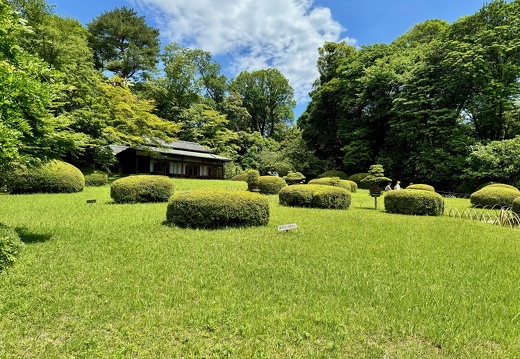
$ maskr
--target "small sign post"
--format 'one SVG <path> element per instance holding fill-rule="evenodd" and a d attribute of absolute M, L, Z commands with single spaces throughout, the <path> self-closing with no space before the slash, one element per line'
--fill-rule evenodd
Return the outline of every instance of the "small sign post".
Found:
<path fill-rule="evenodd" d="M 279 232 L 283 231 L 287 231 L 286 232 L 290 230 L 295 229 L 297 228 L 297 224 L 293 223 L 294 224 L 290 224 L 280 225 L 277 227 Z"/>
<path fill-rule="evenodd" d="M 95 199 L 91 199 L 86 201 L 88 205 L 89 204 L 92 205 L 96 203 L 98 201 Z"/>

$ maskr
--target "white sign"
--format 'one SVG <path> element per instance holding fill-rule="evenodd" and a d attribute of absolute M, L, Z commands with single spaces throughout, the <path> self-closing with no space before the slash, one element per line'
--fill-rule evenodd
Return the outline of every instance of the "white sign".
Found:
<path fill-rule="evenodd" d="M 278 231 L 287 231 L 292 229 L 296 229 L 297 227 L 298 226 L 295 223 L 291 224 L 280 225 L 276 228 L 278 228 Z"/>

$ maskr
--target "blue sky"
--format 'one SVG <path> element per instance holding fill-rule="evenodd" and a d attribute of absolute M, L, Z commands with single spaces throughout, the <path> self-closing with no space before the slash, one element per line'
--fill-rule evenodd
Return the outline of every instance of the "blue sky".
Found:
<path fill-rule="evenodd" d="M 140 15 L 145 16 L 150 25 L 161 30 L 161 45 L 175 41 L 184 46 L 199 48 L 211 52 L 222 65 L 225 74 L 232 79 L 241 71 L 252 71 L 269 67 L 276 67 L 288 78 L 294 89 L 298 104 L 295 110 L 296 119 L 305 108 L 308 100 L 307 95 L 317 74 L 316 70 L 317 48 L 327 41 L 346 41 L 354 45 L 368 45 L 376 43 L 389 43 L 418 23 L 431 19 L 442 19 L 452 23 L 462 16 L 475 14 L 487 1 L 481 0 L 356 0 L 141 0 L 48 0 L 57 14 L 77 19 L 85 25 L 101 13 L 122 6 L 133 7 Z"/>

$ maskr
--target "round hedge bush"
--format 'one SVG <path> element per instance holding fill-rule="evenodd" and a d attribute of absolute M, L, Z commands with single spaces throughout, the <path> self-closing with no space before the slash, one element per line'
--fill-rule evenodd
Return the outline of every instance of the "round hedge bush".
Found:
<path fill-rule="evenodd" d="M 0 271 L 11 265 L 15 262 L 17 257 L 23 248 L 23 244 L 18 234 L 15 230 L 0 223 Z"/>
<path fill-rule="evenodd" d="M 403 190 L 387 192 L 384 197 L 384 203 L 386 211 L 390 213 L 413 215 L 418 215 L 439 216 L 444 214 L 444 200 L 442 196 L 437 193 L 427 190 L 414 189 L 412 190 L 405 189 Z"/>
<path fill-rule="evenodd" d="M 494 187 L 505 188 L 513 190 L 517 190 L 519 189 L 511 185 L 499 183 L 492 183 L 482 188 L 490 187 Z"/>
<path fill-rule="evenodd" d="M 499 186 L 491 185 L 483 188 L 471 194 L 470 198 L 470 202 L 472 206 L 477 207 L 483 207 L 487 206 L 491 207 L 498 206 L 503 207 L 507 207 L 511 208 L 514 200 L 520 196 L 520 191 L 514 187 L 510 188 Z"/>
<path fill-rule="evenodd" d="M 351 191 L 352 187 L 351 185 L 351 181 L 343 180 L 342 180 L 338 177 L 326 177 L 324 178 L 317 178 L 312 180 L 308 182 L 308 184 L 325 185 L 329 186 L 333 186 L 347 189 L 347 190 Z"/>
<path fill-rule="evenodd" d="M 368 173 L 356 173 L 358 174 L 354 174 L 349 177 L 348 180 L 355 182 L 357 184 L 358 188 L 365 189 L 370 189 L 371 185 L 371 184 L 366 182 L 362 182 L 363 179 L 368 176 Z"/>
<path fill-rule="evenodd" d="M 247 172 L 243 172 L 236 175 L 231 178 L 232 181 L 243 181 L 247 182 L 247 178 L 248 176 Z"/>
<path fill-rule="evenodd" d="M 88 171 L 90 172 L 84 174 L 85 178 L 85 185 L 88 186 L 102 186 L 108 183 L 108 174 L 105 172 L 97 170 L 92 170 L 94 171 Z"/>
<path fill-rule="evenodd" d="M 168 223 L 185 228 L 204 228 L 211 229 L 216 228 L 233 227 L 263 226 L 268 224 L 269 218 L 269 202 L 267 198 L 257 193 L 223 189 L 206 189 L 202 188 L 178 193 L 170 198 L 167 208 L 166 218 Z"/>
<path fill-rule="evenodd" d="M 8 192 L 12 194 L 45 193 L 73 193 L 82 191 L 85 186 L 85 178 L 81 171 L 76 167 L 63 161 L 54 160 L 37 167 L 22 167 L 16 170 L 10 179 L 7 188 Z"/>
<path fill-rule="evenodd" d="M 339 170 L 329 170 L 317 176 L 317 178 L 340 177 L 339 178 L 343 180 L 347 180 L 348 179 L 348 175 L 344 172 Z"/>
<path fill-rule="evenodd" d="M 115 203 L 136 203 L 159 202 L 166 202 L 172 195 L 174 190 L 174 186 L 170 178 L 165 176 L 153 175 L 136 175 L 118 179 L 111 184 L 110 194 Z"/>
<path fill-rule="evenodd" d="M 412 184 L 408 186 L 407 185 L 406 189 L 421 190 L 425 190 L 433 192 L 435 192 L 435 190 L 433 186 L 425 184 Z"/>
<path fill-rule="evenodd" d="M 305 207 L 329 209 L 346 209 L 350 206 L 351 200 L 351 194 L 347 189 L 339 187 L 314 184 L 305 184 L 303 185 L 295 185 L 283 188 L 279 193 L 279 204 L 286 206 Z"/>
<path fill-rule="evenodd" d="M 284 179 L 280 177 L 276 176 L 260 176 L 258 186 L 260 193 L 269 195 L 274 194 L 278 194 L 281 189 L 287 185 Z"/>
<path fill-rule="evenodd" d="M 518 215 L 520 215 L 520 197 L 517 197 L 513 202 L 512 207 L 512 211 Z"/>

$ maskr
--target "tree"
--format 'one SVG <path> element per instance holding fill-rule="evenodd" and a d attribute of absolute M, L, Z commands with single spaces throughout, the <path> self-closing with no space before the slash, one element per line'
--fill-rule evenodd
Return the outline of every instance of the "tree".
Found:
<path fill-rule="evenodd" d="M 95 55 L 96 66 L 102 70 L 107 70 L 125 79 L 133 77 L 137 74 L 144 74 L 155 69 L 160 51 L 158 36 L 160 31 L 146 25 L 145 17 L 139 17 L 134 10 L 123 6 L 102 14 L 87 25 L 91 34 L 90 43 Z"/>
<path fill-rule="evenodd" d="M 251 122 L 249 128 L 250 131 L 258 131 L 263 137 L 275 137 L 280 134 L 280 125 L 284 125 L 290 122 L 295 118 L 292 109 L 295 107 L 294 92 L 288 81 L 279 70 L 272 68 L 268 69 L 255 71 L 251 73 L 247 72 L 241 72 L 231 84 L 230 89 L 240 94 L 244 105 L 251 117 Z"/>

